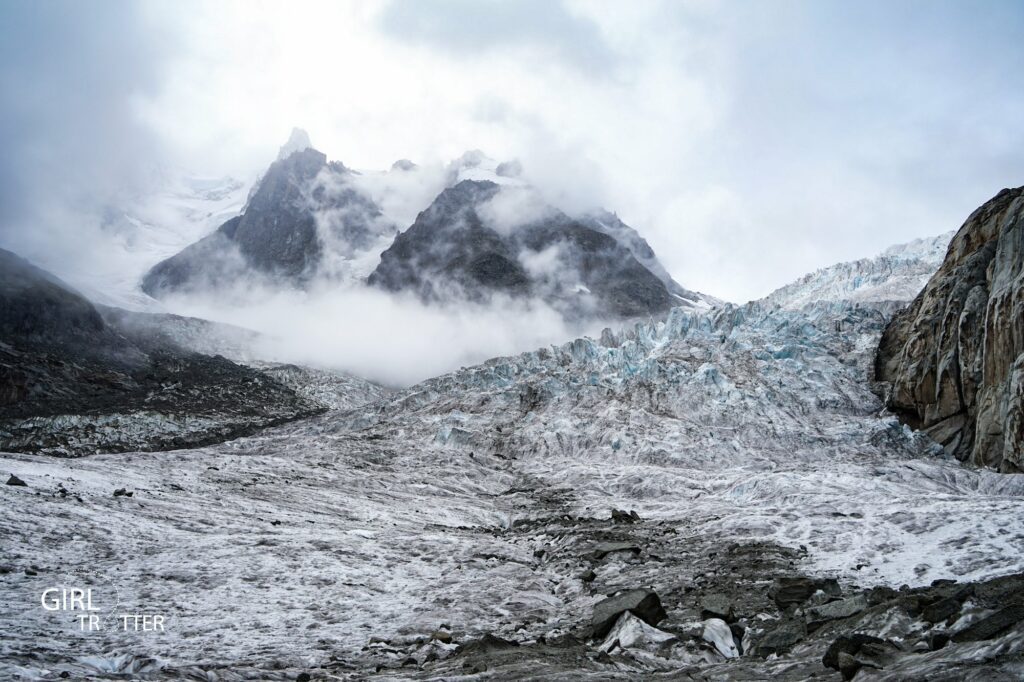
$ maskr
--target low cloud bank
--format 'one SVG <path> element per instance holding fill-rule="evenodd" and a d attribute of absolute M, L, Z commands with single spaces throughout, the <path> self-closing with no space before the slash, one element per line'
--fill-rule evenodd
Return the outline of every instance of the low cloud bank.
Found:
<path fill-rule="evenodd" d="M 175 297 L 166 301 L 168 308 L 176 313 L 238 325 L 260 332 L 264 338 L 253 352 L 262 358 L 341 370 L 391 386 L 405 386 L 498 356 L 514 354 L 588 334 L 598 334 L 603 325 L 596 323 L 589 326 L 566 323 L 558 312 L 540 302 L 495 298 L 488 305 L 464 303 L 449 306 L 425 305 L 410 296 L 392 294 L 357 285 L 297 291 L 248 290 L 244 299 L 221 295 L 214 297 Z"/>

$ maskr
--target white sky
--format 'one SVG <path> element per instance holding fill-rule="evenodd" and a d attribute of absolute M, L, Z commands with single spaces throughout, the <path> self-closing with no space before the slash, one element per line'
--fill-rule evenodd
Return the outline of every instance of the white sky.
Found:
<path fill-rule="evenodd" d="M 869 2 L 603 2 L 408 0 L 401 2 L 227 2 L 75 3 L 43 9 L 4 5 L 6 30 L 42 47 L 1 46 L 5 114 L 0 112 L 0 139 L 10 151 L 0 182 L 27 184 L 20 197 L 38 193 L 71 167 L 82 169 L 66 186 L 98 177 L 116 178 L 150 155 L 204 173 L 250 176 L 267 165 L 294 125 L 306 128 L 319 150 L 353 168 L 387 168 L 396 158 L 441 162 L 476 147 L 499 159 L 519 157 L 531 177 L 561 194 L 566 203 L 601 204 L 641 231 L 679 283 L 735 302 L 755 298 L 817 267 L 877 253 L 890 244 L 956 228 L 976 206 L 1005 186 L 1024 184 L 1024 6 L 1015 3 Z M 54 15 L 78 12 L 55 29 Z M 16 243 L 8 227 L 0 242 Z M 91 85 L 61 89 L 69 81 Z"/>

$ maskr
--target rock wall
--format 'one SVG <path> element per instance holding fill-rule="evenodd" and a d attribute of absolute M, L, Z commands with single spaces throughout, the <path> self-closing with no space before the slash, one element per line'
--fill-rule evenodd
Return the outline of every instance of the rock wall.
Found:
<path fill-rule="evenodd" d="M 953 238 L 942 266 L 908 308 L 893 319 L 883 335 L 876 360 L 876 378 L 889 384 L 887 404 L 913 427 L 923 429 L 959 459 L 1005 472 L 1024 471 L 1024 241 L 1024 188 L 1005 189 L 973 213 Z"/>

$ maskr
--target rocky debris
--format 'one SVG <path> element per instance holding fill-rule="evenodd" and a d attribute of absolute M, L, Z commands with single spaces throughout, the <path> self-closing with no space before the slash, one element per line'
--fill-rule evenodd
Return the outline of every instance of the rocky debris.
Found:
<path fill-rule="evenodd" d="M 496 294 L 522 299 L 542 299 L 568 319 L 629 318 L 664 312 L 681 301 L 670 293 L 663 282 L 641 263 L 614 237 L 545 204 L 528 189 L 506 187 L 487 181 L 465 180 L 444 190 L 407 230 L 399 234 L 381 256 L 380 263 L 367 280 L 369 284 L 390 291 L 410 291 L 426 302 L 444 302 L 456 300 L 486 301 Z"/>
<path fill-rule="evenodd" d="M 952 641 L 957 643 L 981 641 L 991 639 L 1024 620 L 1024 605 L 1014 605 L 1002 609 L 975 622 L 966 628 L 952 635 Z"/>
<path fill-rule="evenodd" d="M 709 618 L 703 621 L 703 631 L 701 635 L 703 640 L 712 644 L 721 654 L 727 658 L 735 658 L 739 656 L 740 652 L 735 640 L 730 626 L 723 620 L 719 618 Z"/>
<path fill-rule="evenodd" d="M 11 474 L 6 482 L 6 485 L 11 486 L 20 486 L 27 487 L 27 483 L 23 480 L 14 474 Z"/>
<path fill-rule="evenodd" d="M 133 497 L 133 491 L 129 491 L 124 488 L 117 488 L 113 493 L 113 497 Z"/>
<path fill-rule="evenodd" d="M 519 645 L 517 642 L 509 640 L 488 633 L 479 638 L 473 639 L 458 647 L 456 654 L 462 656 L 473 654 L 485 654 L 517 648 Z"/>
<path fill-rule="evenodd" d="M 586 583 L 590 583 L 594 581 L 597 577 L 595 572 L 591 569 L 587 569 L 581 573 L 579 577 L 582 582 Z"/>
<path fill-rule="evenodd" d="M 637 588 L 622 592 L 598 602 L 594 607 L 591 624 L 593 637 L 598 638 L 604 637 L 614 625 L 620 615 L 626 612 L 630 612 L 647 624 L 655 626 L 667 617 L 666 613 L 657 594 L 653 590 L 644 588 Z"/>
<path fill-rule="evenodd" d="M 922 429 L 959 459 L 1006 472 L 1024 471 L 1024 276 L 1024 187 L 1002 191 L 972 214 L 953 238 L 943 264 L 907 309 L 891 321 L 881 339 L 875 365 L 876 378 L 888 386 L 887 404 L 912 428 Z"/>
<path fill-rule="evenodd" d="M 822 662 L 824 666 L 840 671 L 846 681 L 852 679 L 861 668 L 866 667 L 876 669 L 882 669 L 893 660 L 894 654 L 899 651 L 898 647 L 886 640 L 873 636 L 859 633 L 848 636 L 842 636 L 833 641 L 822 658 Z"/>
<path fill-rule="evenodd" d="M 641 549 L 638 545 L 628 542 L 606 542 L 597 544 L 593 548 L 586 556 L 594 562 L 600 561 L 610 554 L 621 552 L 628 552 L 636 555 L 640 555 Z"/>
<path fill-rule="evenodd" d="M 325 408 L 304 398 L 257 370 L 239 365 L 225 358 L 198 354 L 136 329 L 123 328 L 104 318 L 89 301 L 59 280 L 9 252 L 0 250 L 0 403 L 0 450 L 70 456 L 96 453 L 193 447 L 228 440 L 261 428 L 321 412 Z"/>
<path fill-rule="evenodd" d="M 796 606 L 803 604 L 817 592 L 821 591 L 826 595 L 832 597 L 841 597 L 841 590 L 836 579 L 814 579 L 801 576 L 799 577 L 788 577 L 776 579 L 770 593 L 777 606 L 782 610 L 791 605 Z"/>
<path fill-rule="evenodd" d="M 611 517 L 614 522 L 619 523 L 634 523 L 641 520 L 639 514 L 633 510 L 628 511 L 623 510 L 613 509 L 611 512 Z"/>
<path fill-rule="evenodd" d="M 736 620 L 734 610 L 734 606 L 732 601 L 728 596 L 716 593 L 712 593 L 704 596 L 700 603 L 702 619 L 720 619 L 727 623 L 731 623 Z"/>
<path fill-rule="evenodd" d="M 452 633 L 444 629 L 439 629 L 431 634 L 431 639 L 445 644 L 449 644 L 453 641 Z"/>

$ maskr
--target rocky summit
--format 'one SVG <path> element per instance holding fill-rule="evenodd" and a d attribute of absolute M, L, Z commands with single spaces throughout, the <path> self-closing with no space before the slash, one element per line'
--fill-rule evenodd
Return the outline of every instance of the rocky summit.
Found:
<path fill-rule="evenodd" d="M 464 180 L 446 190 L 382 253 L 380 263 L 368 279 L 369 284 L 391 291 L 411 291 L 427 302 L 457 298 L 481 301 L 499 293 L 513 298 L 535 298 L 545 301 L 569 318 L 592 317 L 607 319 L 638 317 L 666 311 L 676 305 L 694 306 L 700 297 L 679 288 L 686 298 L 669 290 L 667 272 L 660 278 L 638 260 L 635 252 L 652 264 L 657 262 L 646 243 L 619 221 L 591 219 L 575 220 L 545 203 L 529 189 L 503 186 L 489 181 Z M 616 232 L 633 238 L 632 249 L 615 237 Z"/>
<path fill-rule="evenodd" d="M 352 266 L 383 239 L 389 239 L 395 232 L 394 226 L 385 219 L 374 201 L 350 182 L 351 172 L 340 163 L 328 162 L 325 155 L 309 146 L 308 138 L 294 136 L 253 189 L 241 214 L 227 221 L 211 234 L 156 265 L 144 276 L 141 286 L 146 293 L 158 298 L 177 293 L 215 292 L 221 289 L 246 288 L 255 283 L 276 287 L 302 287 L 318 276 L 331 278 L 359 276 L 358 266 Z"/>
<path fill-rule="evenodd" d="M 1024 187 L 1004 190 L 974 212 L 953 238 L 943 263 L 908 308 L 895 317 L 883 335 L 876 362 L 877 378 L 889 384 L 887 405 L 912 427 L 923 429 L 957 458 L 1010 473 L 1024 471 Z"/>

